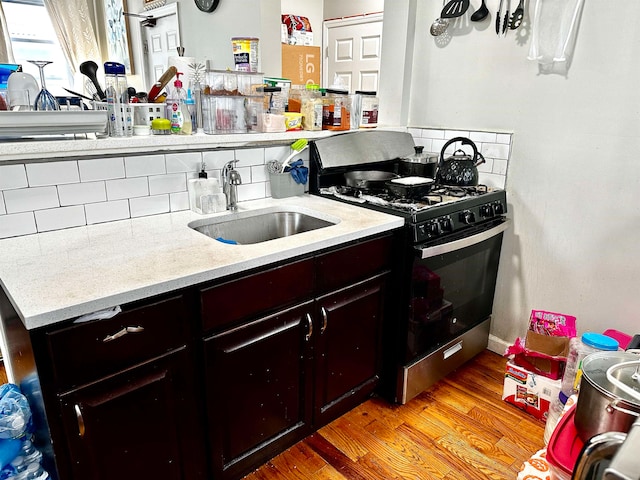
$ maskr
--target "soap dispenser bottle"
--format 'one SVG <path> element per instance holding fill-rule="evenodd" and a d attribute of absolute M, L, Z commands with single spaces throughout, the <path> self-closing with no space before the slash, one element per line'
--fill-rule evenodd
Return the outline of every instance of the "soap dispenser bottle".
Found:
<path fill-rule="evenodd" d="M 192 127 L 191 120 L 186 103 L 187 97 L 186 92 L 182 87 L 182 82 L 180 79 L 181 72 L 176 72 L 176 80 L 174 83 L 174 89 L 168 103 L 169 118 L 171 123 L 171 132 L 175 134 L 192 134 Z"/>

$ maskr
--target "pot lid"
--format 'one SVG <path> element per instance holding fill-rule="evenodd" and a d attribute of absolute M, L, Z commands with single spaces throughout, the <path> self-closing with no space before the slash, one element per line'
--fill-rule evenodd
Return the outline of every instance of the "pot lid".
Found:
<path fill-rule="evenodd" d="M 619 351 L 617 352 L 600 352 L 594 353 L 585 357 L 582 363 L 582 375 L 599 389 L 603 391 L 610 396 L 624 400 L 626 402 L 640 407 L 640 401 L 625 392 L 611 383 L 607 378 L 607 370 L 613 366 L 625 362 L 640 361 L 640 356 L 632 353 Z M 640 394 L 640 379 L 634 379 L 633 376 L 639 366 L 635 365 L 619 369 L 614 372 L 614 377 L 624 384 Z"/>
<path fill-rule="evenodd" d="M 438 154 L 431 154 L 423 153 L 424 146 L 420 145 L 416 145 L 413 150 L 415 150 L 413 154 L 402 157 L 402 161 L 413 163 L 429 164 L 430 163 L 437 163 L 438 159 Z"/>

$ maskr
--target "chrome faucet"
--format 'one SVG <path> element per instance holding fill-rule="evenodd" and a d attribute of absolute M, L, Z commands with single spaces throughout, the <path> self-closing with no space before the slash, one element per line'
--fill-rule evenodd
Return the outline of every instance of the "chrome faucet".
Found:
<path fill-rule="evenodd" d="M 223 189 L 226 198 L 227 210 L 235 211 L 238 207 L 237 205 L 238 199 L 237 190 L 237 186 L 242 184 L 240 173 L 234 168 L 234 164 L 238 162 L 238 160 L 232 160 L 225 164 L 222 171 Z"/>

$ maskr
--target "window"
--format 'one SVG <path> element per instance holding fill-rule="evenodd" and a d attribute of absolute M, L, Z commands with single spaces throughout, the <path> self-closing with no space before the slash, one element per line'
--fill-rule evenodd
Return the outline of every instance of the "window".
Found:
<path fill-rule="evenodd" d="M 23 71 L 30 73 L 40 82 L 39 69 L 27 60 L 48 60 L 54 62 L 44 68 L 46 85 L 48 89 L 55 95 L 67 95 L 62 87 L 73 88 L 73 77 L 57 38 L 46 9 L 42 0 L 2 0 L 3 8 L 7 22 L 11 40 L 15 63 L 22 65 Z"/>

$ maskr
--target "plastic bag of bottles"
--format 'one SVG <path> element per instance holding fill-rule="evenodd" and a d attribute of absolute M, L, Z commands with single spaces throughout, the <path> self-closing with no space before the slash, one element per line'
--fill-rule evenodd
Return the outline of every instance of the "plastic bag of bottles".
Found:
<path fill-rule="evenodd" d="M 26 398 L 21 392 L 18 386 L 13 384 L 8 383 L 0 386 L 0 439 L 14 439 L 23 436 L 32 426 L 31 420 L 32 418 L 30 406 Z"/>

